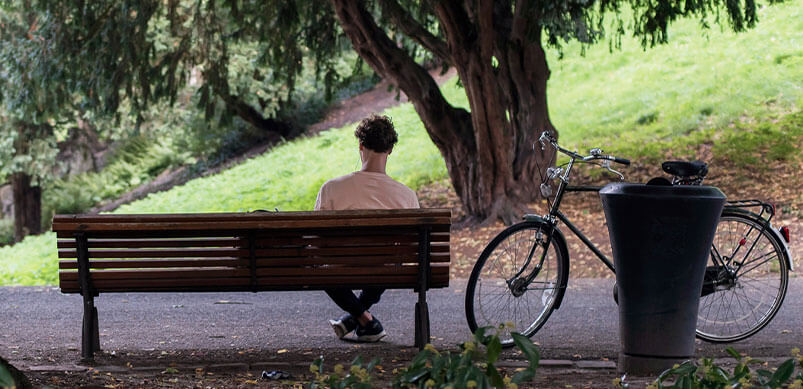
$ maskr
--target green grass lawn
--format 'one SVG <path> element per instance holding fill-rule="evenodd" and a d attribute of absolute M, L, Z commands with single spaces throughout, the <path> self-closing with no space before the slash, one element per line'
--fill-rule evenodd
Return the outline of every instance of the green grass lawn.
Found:
<path fill-rule="evenodd" d="M 761 119 L 774 117 L 778 111 L 799 110 L 802 102 L 803 70 L 803 17 L 801 1 L 797 0 L 759 10 L 759 24 L 747 33 L 737 33 L 714 26 L 711 30 L 701 31 L 696 20 L 683 20 L 670 27 L 669 44 L 644 51 L 636 40 L 623 40 L 621 52 L 610 54 L 605 44 L 588 50 L 585 58 L 578 56 L 579 45 L 567 48 L 567 60 L 550 62 L 553 73 L 549 86 L 550 110 L 553 122 L 560 132 L 562 142 L 585 146 L 607 146 L 619 149 L 634 159 L 664 154 L 666 147 L 681 149 L 689 143 L 684 136 L 712 128 L 721 129 L 743 116 Z M 697 142 L 710 139 L 712 134 L 692 140 Z"/>
<path fill-rule="evenodd" d="M 562 145 L 582 149 L 592 146 L 603 146 L 606 151 L 631 158 L 636 163 L 653 163 L 668 154 L 682 155 L 703 142 L 713 143 L 717 153 L 740 155 L 768 142 L 777 143 L 778 158 L 785 158 L 800 152 L 788 146 L 788 136 L 801 138 L 800 109 L 803 98 L 801 83 L 803 79 L 803 19 L 799 0 L 795 0 L 759 10 L 760 22 L 755 29 L 739 34 L 715 28 L 701 33 L 696 21 L 681 21 L 670 29 L 670 44 L 644 51 L 635 40 L 624 40 L 622 50 L 610 53 L 606 44 L 589 48 L 582 58 L 578 44 L 565 47 L 566 58 L 557 61 L 557 53 L 550 52 L 552 74 L 549 89 L 551 119 L 560 132 Z M 325 180 L 353 171 L 360 166 L 352 125 L 279 145 L 269 152 L 219 174 L 194 180 L 180 186 L 119 208 L 118 213 L 237 212 L 263 209 L 288 211 L 312 209 L 318 189 Z M 400 142 L 389 159 L 388 174 L 413 188 L 447 176 L 444 163 L 410 104 L 404 104 L 384 112 L 392 117 L 400 135 Z M 29 238 L 16 246 L 0 248 L 0 285 L 53 284 L 57 283 L 57 263 L 54 233 Z M 465 95 L 453 79 L 444 86 L 444 94 L 456 105 L 467 106 Z"/>

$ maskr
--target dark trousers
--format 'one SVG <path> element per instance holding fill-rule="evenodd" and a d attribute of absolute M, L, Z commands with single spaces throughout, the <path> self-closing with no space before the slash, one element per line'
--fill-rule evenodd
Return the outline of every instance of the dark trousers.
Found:
<path fill-rule="evenodd" d="M 385 289 L 381 288 L 369 288 L 363 289 L 360 293 L 358 298 L 350 289 L 344 288 L 324 290 L 334 302 L 343 310 L 347 312 L 356 319 L 366 311 L 373 305 L 380 301 L 381 296 Z"/>

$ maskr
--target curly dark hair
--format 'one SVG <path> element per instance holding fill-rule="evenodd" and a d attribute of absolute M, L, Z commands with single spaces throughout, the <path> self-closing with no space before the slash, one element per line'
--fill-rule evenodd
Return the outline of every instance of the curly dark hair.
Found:
<path fill-rule="evenodd" d="M 355 135 L 358 139 L 361 145 L 373 151 L 381 153 L 388 153 L 398 141 L 398 136 L 391 120 L 388 116 L 371 115 L 371 116 L 362 120 L 355 131 Z"/>

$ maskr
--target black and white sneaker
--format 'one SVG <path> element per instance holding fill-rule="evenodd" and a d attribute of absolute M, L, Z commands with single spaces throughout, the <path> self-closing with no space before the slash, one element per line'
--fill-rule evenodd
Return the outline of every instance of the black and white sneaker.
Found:
<path fill-rule="evenodd" d="M 329 324 L 333 329 L 338 337 L 338 338 L 342 339 L 357 328 L 358 324 L 357 320 L 350 315 L 351 314 L 346 313 L 337 320 L 329 320 Z"/>
<path fill-rule="evenodd" d="M 359 342 L 377 342 L 387 335 L 383 328 L 380 322 L 374 317 L 366 326 L 358 325 L 356 330 L 357 340 Z"/>

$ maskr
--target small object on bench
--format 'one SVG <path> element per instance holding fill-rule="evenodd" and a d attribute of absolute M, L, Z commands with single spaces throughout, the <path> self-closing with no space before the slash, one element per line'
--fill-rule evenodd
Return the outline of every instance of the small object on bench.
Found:
<path fill-rule="evenodd" d="M 120 292 L 206 292 L 319 290 L 337 287 L 360 288 L 414 289 L 419 295 L 415 310 L 415 345 L 421 349 L 429 340 L 429 318 L 426 297 L 426 289 L 448 287 L 450 256 L 449 249 L 450 209 L 407 209 L 403 210 L 371 210 L 251 213 L 121 215 L 55 215 L 52 230 L 57 233 L 58 242 L 60 286 L 62 293 L 80 293 L 83 297 L 82 359 L 93 360 L 94 352 L 100 350 L 97 310 L 93 299 L 101 293 Z"/>

